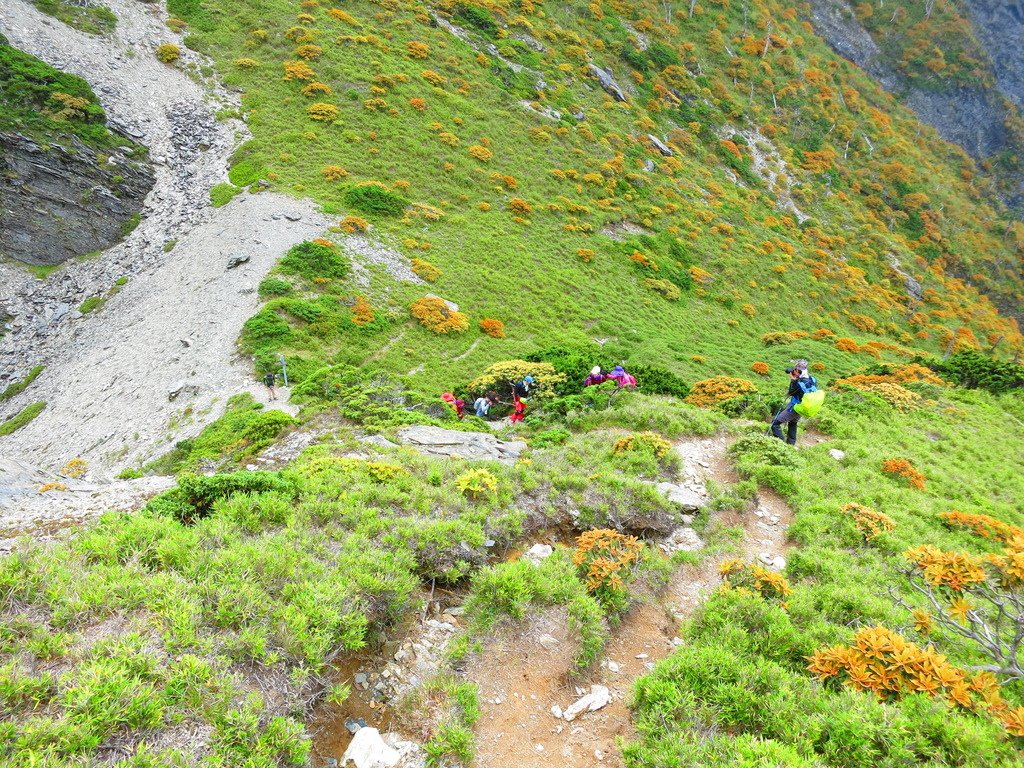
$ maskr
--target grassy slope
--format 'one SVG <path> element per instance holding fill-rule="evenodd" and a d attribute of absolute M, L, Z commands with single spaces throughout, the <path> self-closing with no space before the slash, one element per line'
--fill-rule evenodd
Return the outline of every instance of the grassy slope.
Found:
<path fill-rule="evenodd" d="M 356 2 L 344 7 L 357 24 L 335 19 L 322 7 L 275 0 L 261 4 L 204 2 L 212 30 L 194 32 L 189 42 L 215 57 L 227 83 L 240 87 L 255 138 L 239 152 L 236 182 L 268 177 L 278 189 L 312 196 L 340 215 L 359 213 L 343 206 L 344 191 L 353 183 L 371 180 L 398 187 L 408 198 L 444 209 L 444 219 L 369 217 L 375 234 L 412 257 L 428 258 L 444 272 L 432 290 L 460 304 L 471 317 L 471 331 L 438 338 L 409 321 L 404 308 L 428 289 L 375 282 L 369 297 L 386 322 L 358 336 L 332 322 L 311 327 L 292 317 L 295 336 L 281 347 L 314 360 L 359 362 L 397 338 L 378 360 L 395 372 L 423 367 L 419 382 L 463 381 L 485 363 L 543 345 L 610 337 L 614 357 L 665 365 L 692 380 L 706 371 L 740 373 L 763 356 L 757 340 L 765 331 L 828 327 L 840 333 L 937 352 L 961 325 L 972 332 L 957 344 L 986 346 L 1002 337 L 1000 351 L 1020 347 L 1020 335 L 972 287 L 946 275 L 966 273 L 977 287 L 1006 296 L 1020 292 L 1012 272 L 1024 230 L 1005 220 L 973 185 L 973 166 L 962 152 L 940 141 L 858 71 L 839 59 L 782 3 L 766 3 L 744 15 L 726 4 L 699 6 L 692 20 L 681 10 L 667 26 L 654 5 L 634 4 L 619 10 L 681 63 L 662 72 L 652 63 L 638 86 L 621 54 L 634 49 L 611 4 L 600 10 L 557 5 L 495 6 L 495 17 L 509 22 L 508 37 L 527 33 L 544 44 L 544 55 L 497 40 L 506 52 L 535 67 L 547 84 L 542 101 L 566 115 L 558 124 L 523 110 L 518 101 L 537 97 L 530 74 L 517 75 L 431 23 L 426 8 L 415 4 Z M 709 281 L 671 303 L 642 286 L 642 273 L 613 242 L 597 233 L 605 223 L 628 219 L 680 239 L 688 261 L 710 273 Z M 774 134 L 800 205 L 814 220 L 802 228 L 774 208 L 774 195 L 748 173 L 750 150 L 735 162 L 717 139 L 747 124 Z M 309 65 L 333 93 L 306 98 L 300 81 L 283 81 L 282 62 L 295 60 L 292 30 L 323 50 Z M 614 70 L 622 85 L 638 90 L 627 107 L 614 102 L 581 73 L 584 55 Z M 912 306 L 889 265 L 890 253 L 925 285 L 925 302 Z M 506 341 L 484 340 L 470 355 L 453 361 L 477 339 L 476 322 L 491 315 L 507 323 Z M 351 281 L 326 285 L 300 284 L 309 296 L 350 297 L 361 290 Z M 644 134 L 672 132 L 677 157 L 666 160 L 645 146 Z M 312 100 L 332 103 L 341 111 L 332 125 L 307 119 L 305 109 Z M 837 163 L 823 174 L 806 171 L 807 152 L 835 150 Z M 534 212 L 518 224 L 507 206 L 514 196 L 527 200 Z M 553 177 L 552 168 L 602 174 L 591 183 Z M 467 152 L 484 137 L 493 159 L 481 163 Z M 343 166 L 350 176 L 330 183 L 320 174 L 327 165 Z M 411 58 L 406 47 L 413 40 L 429 46 L 426 59 Z M 752 188 L 732 184 L 727 161 L 737 167 Z M 770 22 L 775 46 L 762 58 L 764 30 Z M 429 68 L 446 80 L 432 87 L 420 74 Z M 597 251 L 590 265 L 576 255 L 580 247 Z M 459 137 L 454 148 L 438 140 L 442 130 Z M 491 174 L 514 176 L 514 192 Z M 654 175 L 641 170 L 648 158 L 659 163 Z M 843 356 L 836 362 L 847 369 L 859 360 Z M 423 112 L 409 105 L 413 97 L 427 102 Z M 243 57 L 259 64 L 248 68 L 234 63 Z"/>

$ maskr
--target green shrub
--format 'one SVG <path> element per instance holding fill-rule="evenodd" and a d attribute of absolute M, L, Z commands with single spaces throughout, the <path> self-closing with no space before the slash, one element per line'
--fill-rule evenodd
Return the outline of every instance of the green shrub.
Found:
<path fill-rule="evenodd" d="M 101 308 L 106 302 L 106 298 L 99 296 L 91 296 L 84 300 L 79 307 L 79 311 L 83 314 L 88 314 Z"/>
<path fill-rule="evenodd" d="M 240 341 L 243 350 L 254 352 L 267 348 L 277 348 L 287 345 L 293 336 L 293 330 L 286 320 L 282 318 L 271 309 L 264 308 L 244 323 Z"/>
<path fill-rule="evenodd" d="M 1024 388 L 1024 366 L 1013 362 L 996 360 L 976 351 L 965 351 L 953 355 L 943 362 L 933 358 L 917 358 L 913 361 L 927 366 L 945 379 L 970 389 L 985 389 L 996 394 L 1012 390 Z"/>
<path fill-rule="evenodd" d="M 346 189 L 342 197 L 344 204 L 349 207 L 370 215 L 391 216 L 401 215 L 410 204 L 409 200 L 377 184 L 369 183 L 352 186 Z"/>
<path fill-rule="evenodd" d="M 222 207 L 243 190 L 229 183 L 221 183 L 212 187 L 209 193 L 211 204 L 214 208 Z"/>
<path fill-rule="evenodd" d="M 26 425 L 39 415 L 46 407 L 46 401 L 38 401 L 27 406 L 20 411 L 11 418 L 0 424 L 0 436 L 8 435 Z"/>
<path fill-rule="evenodd" d="M 499 27 L 492 14 L 486 8 L 459 1 L 455 6 L 452 16 L 458 23 L 475 28 L 489 37 L 493 38 L 497 36 Z"/>
<path fill-rule="evenodd" d="M 344 278 L 348 271 L 348 262 L 336 249 L 320 244 L 306 241 L 291 247 L 278 266 L 282 272 L 302 276 L 311 280 L 318 277 L 337 279 Z"/>
<path fill-rule="evenodd" d="M 42 373 L 45 368 L 42 364 L 33 367 L 23 379 L 7 386 L 0 394 L 0 402 L 8 400 L 20 394 Z"/>
<path fill-rule="evenodd" d="M 294 494 L 293 483 L 272 472 L 239 471 L 232 473 L 208 476 L 185 474 L 179 478 L 177 487 L 161 494 L 149 502 L 146 509 L 152 512 L 169 515 L 182 522 L 189 523 L 209 515 L 215 502 L 237 493 L 244 494 L 275 492 L 282 494 Z"/>
<path fill-rule="evenodd" d="M 287 296 L 293 291 L 292 285 L 286 281 L 275 277 L 270 276 L 263 279 L 259 286 L 258 291 L 260 298 Z"/>

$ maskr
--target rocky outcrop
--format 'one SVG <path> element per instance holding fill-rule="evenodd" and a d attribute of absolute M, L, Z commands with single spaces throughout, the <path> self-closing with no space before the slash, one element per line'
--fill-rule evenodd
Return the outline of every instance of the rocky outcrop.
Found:
<path fill-rule="evenodd" d="M 491 434 L 455 431 L 432 426 L 409 426 L 398 431 L 398 438 L 401 443 L 409 445 L 426 454 L 430 455 L 479 460 L 495 460 L 505 463 L 513 463 L 526 447 L 526 443 L 521 441 L 501 441 Z"/>
<path fill-rule="evenodd" d="M 976 159 L 984 159 L 1007 150 L 1019 152 L 1005 124 L 1013 109 L 1009 101 L 1024 107 L 1024 47 L 1020 43 L 1024 30 L 1024 4 L 1018 0 L 965 0 L 977 38 L 989 56 L 989 64 L 995 79 L 995 87 L 987 87 L 983 84 L 964 86 L 941 82 L 922 87 L 910 81 L 891 65 L 867 30 L 858 22 L 848 0 L 811 0 L 812 22 L 818 32 L 836 52 L 852 61 L 871 75 L 887 90 L 897 96 L 925 122 L 933 126 L 944 139 L 959 145 Z M 1001 178 L 1006 203 L 1024 211 L 1024 178 L 1018 175 Z"/>
<path fill-rule="evenodd" d="M 0 208 L 3 212 L 4 224 L 0 231 L 0 253 L 26 263 L 36 265 L 56 265 L 76 256 L 108 248 L 122 239 L 137 221 L 145 198 L 154 184 L 154 176 L 147 164 L 124 151 L 103 155 L 73 137 L 62 145 L 56 143 L 45 146 L 20 133 L 0 133 Z M 126 143 L 126 148 L 137 154 L 137 146 Z"/>

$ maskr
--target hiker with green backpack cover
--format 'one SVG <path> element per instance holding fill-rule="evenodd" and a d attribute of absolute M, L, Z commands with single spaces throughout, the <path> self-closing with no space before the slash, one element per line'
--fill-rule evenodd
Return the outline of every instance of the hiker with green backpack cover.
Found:
<path fill-rule="evenodd" d="M 795 446 L 797 435 L 797 426 L 801 416 L 811 417 L 817 414 L 823 404 L 825 393 L 819 389 L 815 378 L 808 373 L 808 362 L 802 359 L 794 361 L 792 368 L 785 369 L 791 378 L 787 395 L 789 399 L 785 407 L 777 413 L 771 424 L 771 434 L 782 441 L 783 438 L 781 424 L 787 424 L 786 443 Z"/>

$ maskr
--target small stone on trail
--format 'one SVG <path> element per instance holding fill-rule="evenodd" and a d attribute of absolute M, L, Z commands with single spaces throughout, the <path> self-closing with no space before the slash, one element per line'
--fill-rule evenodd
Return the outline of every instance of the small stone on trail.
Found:
<path fill-rule="evenodd" d="M 538 640 L 539 644 L 547 650 L 553 650 L 559 644 L 557 639 L 549 634 L 543 634 Z"/>
<path fill-rule="evenodd" d="M 833 448 L 828 451 L 830 457 L 837 461 L 842 461 L 846 456 L 845 452 L 841 450 Z"/>
<path fill-rule="evenodd" d="M 345 727 L 350 733 L 354 734 L 362 728 L 368 727 L 366 721 L 360 718 L 348 718 L 345 722 Z"/>
<path fill-rule="evenodd" d="M 675 552 L 682 551 L 688 552 L 702 549 L 706 545 L 699 536 L 692 528 L 686 527 L 680 527 L 675 530 L 665 539 L 659 543 L 659 547 L 667 554 L 671 554 Z"/>
<path fill-rule="evenodd" d="M 645 659 L 649 658 L 649 655 L 645 653 L 641 653 L 636 655 L 635 658 L 640 659 Z"/>
<path fill-rule="evenodd" d="M 621 668 L 619 664 L 612 660 L 608 660 L 607 665 L 610 672 L 615 673 L 619 673 Z"/>
<path fill-rule="evenodd" d="M 250 261 L 250 255 L 246 254 L 242 254 L 240 255 L 236 255 L 229 258 L 227 264 L 227 269 L 233 269 Z"/>
<path fill-rule="evenodd" d="M 563 715 L 563 711 L 559 705 L 556 704 L 552 706 L 550 711 L 555 718 L 561 719 Z"/>

